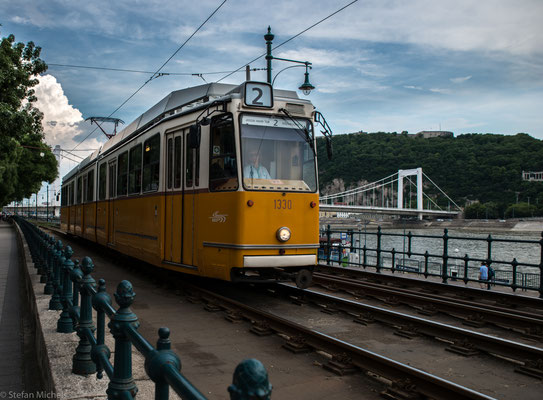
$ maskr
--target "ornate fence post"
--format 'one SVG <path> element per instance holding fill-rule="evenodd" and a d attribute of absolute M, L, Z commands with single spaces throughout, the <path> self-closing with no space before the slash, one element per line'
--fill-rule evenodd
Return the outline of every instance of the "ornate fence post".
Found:
<path fill-rule="evenodd" d="M 72 302 L 72 306 L 75 308 L 79 308 L 79 284 L 78 280 L 79 280 L 83 277 L 83 273 L 79 267 L 79 260 L 75 258 L 74 262 L 74 266 L 70 272 L 71 279 L 73 283 L 72 292 L 73 299 Z"/>
<path fill-rule="evenodd" d="M 469 280 L 468 273 L 469 275 L 469 269 L 468 265 L 469 261 L 469 257 L 467 253 L 466 253 L 464 257 L 464 283 L 467 284 Z"/>
<path fill-rule="evenodd" d="M 428 271 L 428 266 L 429 252 L 426 250 L 424 254 L 424 275 L 427 280 L 429 274 Z"/>
<path fill-rule="evenodd" d="M 327 225 L 326 233 L 327 239 L 327 254 L 326 259 L 327 265 L 330 265 L 331 253 L 331 234 L 330 225 Z"/>
<path fill-rule="evenodd" d="M 410 259 L 412 252 L 412 234 L 410 230 L 407 235 L 408 239 L 408 248 L 407 255 Z"/>
<path fill-rule="evenodd" d="M 105 313 L 103 305 L 111 305 L 112 303 L 110 296 L 106 291 L 106 283 L 104 279 L 99 279 L 97 295 L 93 296 L 92 302 L 94 308 L 97 312 L 97 345 L 95 351 L 98 352 L 104 352 L 109 360 L 110 352 L 105 344 Z M 98 361 L 98 357 L 92 357 L 97 366 L 97 375 L 98 379 L 101 379 L 103 375 L 103 366 Z"/>
<path fill-rule="evenodd" d="M 518 263 L 515 257 L 512 262 L 512 267 L 513 273 L 512 280 L 512 284 L 511 286 L 513 291 L 516 291 L 517 287 L 518 289 L 517 278 L 517 269 Z"/>
<path fill-rule="evenodd" d="M 114 372 L 107 389 L 108 399 L 115 400 L 124 400 L 127 393 L 134 397 L 138 390 L 132 375 L 132 345 L 124 330 L 125 326 L 130 325 L 137 329 L 139 325 L 137 317 L 132 311 L 129 306 L 134 302 L 135 294 L 132 285 L 129 281 L 123 280 L 117 287 L 115 295 L 115 300 L 120 307 L 115 314 L 111 317 L 111 321 L 108 325 L 115 339 Z"/>
<path fill-rule="evenodd" d="M 449 238 L 448 233 L 448 229 L 444 229 L 443 242 L 443 256 L 442 261 L 443 259 L 442 268 L 442 283 L 447 283 L 448 277 L 448 240 Z"/>
<path fill-rule="evenodd" d="M 267 371 L 261 362 L 255 359 L 248 359 L 241 362 L 236 368 L 233 377 L 233 383 L 228 388 L 231 400 L 245 400 L 249 399 L 270 400 L 271 398 L 272 386 L 269 382 Z"/>
<path fill-rule="evenodd" d="M 49 306 L 49 310 L 62 310 L 62 305 L 60 301 L 61 289 L 60 273 L 60 269 L 63 263 L 63 259 L 62 248 L 63 247 L 62 243 L 59 239 L 56 243 L 56 251 L 54 256 L 53 267 L 53 295 L 50 301 Z"/>
<path fill-rule="evenodd" d="M 486 240 L 487 240 L 487 262 L 487 266 L 491 266 L 490 265 L 492 258 L 492 244 L 493 240 L 491 234 L 489 234 Z"/>
<path fill-rule="evenodd" d="M 381 263 L 381 237 L 382 235 L 380 226 L 378 226 L 377 235 L 377 240 L 376 259 L 376 272 L 379 273 L 380 273 Z"/>
<path fill-rule="evenodd" d="M 72 319 L 73 327 L 74 331 L 77 331 L 79 323 L 80 310 L 79 303 L 79 288 L 80 282 L 83 277 L 83 273 L 79 267 L 79 260 L 75 258 L 74 263 L 74 267 L 70 270 L 69 275 L 71 280 L 73 284 L 72 289 L 72 305 L 69 311 L 70 316 Z"/>
<path fill-rule="evenodd" d="M 49 243 L 47 253 L 46 282 L 44 289 L 44 294 L 53 294 L 54 290 L 53 285 L 53 274 L 54 258 L 56 250 L 55 249 L 55 242 L 53 237 L 49 237 Z"/>
<path fill-rule="evenodd" d="M 394 273 L 396 268 L 395 267 L 395 261 L 396 253 L 395 248 L 392 248 L 391 253 L 392 258 L 391 265 L 391 272 Z"/>
<path fill-rule="evenodd" d="M 62 266 L 61 274 L 63 281 L 61 301 L 63 305 L 63 309 L 57 324 L 57 332 L 64 333 L 69 333 L 74 332 L 72 319 L 70 318 L 69 309 L 70 305 L 72 302 L 72 286 L 70 276 L 70 274 L 74 267 L 74 263 L 70 259 L 73 254 L 72 248 L 70 246 L 66 246 L 64 253 L 65 260 Z"/>
<path fill-rule="evenodd" d="M 181 362 L 179 358 L 175 353 L 171 351 L 170 331 L 167 327 L 163 327 L 158 330 L 159 338 L 157 342 L 156 349 L 145 361 L 145 369 L 150 378 L 155 382 L 155 400 L 167 400 L 169 397 L 169 385 L 163 372 L 164 366 L 168 365 L 172 366 L 175 370 L 180 371 L 181 369 Z"/>
<path fill-rule="evenodd" d="M 37 270 L 38 275 L 40 275 L 40 282 L 43 283 L 45 282 L 44 277 L 46 270 L 46 243 L 47 243 L 46 239 L 47 235 L 43 232 L 39 230 L 38 242 L 39 246 L 38 251 L 38 256 L 39 262 Z"/>
<path fill-rule="evenodd" d="M 85 334 L 84 330 L 87 329 L 94 333 L 94 327 L 92 317 L 92 290 L 96 286 L 94 280 L 90 275 L 94 268 L 92 261 L 89 257 L 85 257 L 82 261 L 81 269 L 84 274 L 80 284 L 81 304 L 79 326 L 77 334 L 80 339 L 78 346 L 76 349 L 76 353 L 73 357 L 73 364 L 72 372 L 79 375 L 88 375 L 96 372 L 96 366 L 91 357 L 91 345 Z"/>

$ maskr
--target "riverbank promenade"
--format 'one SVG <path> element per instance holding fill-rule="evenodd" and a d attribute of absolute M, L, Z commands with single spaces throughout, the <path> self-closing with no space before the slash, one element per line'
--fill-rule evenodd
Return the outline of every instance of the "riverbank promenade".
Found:
<path fill-rule="evenodd" d="M 23 346 L 21 321 L 20 274 L 16 233 L 12 226 L 4 221 L 0 221 L 0 356 L 0 396 L 4 393 L 22 393 L 24 389 L 23 376 Z"/>

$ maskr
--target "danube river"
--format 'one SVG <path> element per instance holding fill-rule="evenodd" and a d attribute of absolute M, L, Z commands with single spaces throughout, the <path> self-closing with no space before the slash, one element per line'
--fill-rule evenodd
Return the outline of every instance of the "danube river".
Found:
<path fill-rule="evenodd" d="M 505 239 L 509 242 L 493 241 L 491 247 L 491 256 L 495 270 L 510 270 L 513 259 L 522 264 L 532 264 L 539 265 L 541 261 L 541 233 L 531 232 L 492 231 L 488 230 L 476 232 L 459 228 L 448 228 L 448 257 L 463 257 L 467 256 L 471 259 L 488 259 L 488 244 L 487 240 L 490 234 L 492 239 Z M 409 241 L 406 234 L 419 235 L 425 237 L 411 237 L 411 253 L 428 253 L 435 256 L 442 256 L 444 248 L 444 229 L 428 228 L 420 229 L 382 229 L 381 249 L 386 251 L 384 258 L 389 257 L 391 249 L 401 253 L 409 251 Z M 365 245 L 368 250 L 377 248 L 377 231 L 373 229 L 366 229 L 354 230 L 354 246 L 361 248 Z M 533 273 L 539 274 L 539 269 L 520 265 L 518 272 Z M 423 257 L 414 256 L 410 258 L 402 254 L 397 254 L 396 259 L 411 261 L 423 260 Z M 463 260 L 449 259 L 449 266 L 457 266 L 461 268 L 464 264 Z M 342 237 L 344 243 L 350 244 L 349 235 L 334 234 L 333 237 L 337 238 Z M 479 262 L 469 262 L 470 269 L 478 267 Z M 532 241 L 538 243 L 514 243 L 513 240 Z M 441 262 L 440 257 L 430 257 L 431 262 Z M 367 255 L 371 257 L 375 255 L 375 251 L 368 251 Z"/>

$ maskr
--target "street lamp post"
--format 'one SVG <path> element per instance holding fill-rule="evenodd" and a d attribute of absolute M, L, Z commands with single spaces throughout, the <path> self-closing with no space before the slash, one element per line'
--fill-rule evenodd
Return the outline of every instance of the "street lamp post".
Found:
<path fill-rule="evenodd" d="M 304 82 L 298 89 L 302 91 L 305 95 L 309 95 L 311 91 L 316 88 L 309 82 L 309 70 L 313 64 L 307 61 L 303 61 L 274 57 L 272 54 L 272 43 L 274 36 L 271 32 L 271 28 L 269 25 L 268 31 L 264 38 L 266 41 L 267 52 L 265 57 L 267 61 L 267 82 L 273 85 L 272 72 L 272 60 L 277 60 L 305 65 L 306 70 L 305 74 L 305 78 Z"/>

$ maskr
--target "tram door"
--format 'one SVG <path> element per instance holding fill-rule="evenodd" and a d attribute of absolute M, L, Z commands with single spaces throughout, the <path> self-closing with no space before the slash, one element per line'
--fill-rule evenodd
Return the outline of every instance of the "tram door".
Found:
<path fill-rule="evenodd" d="M 164 257 L 165 261 L 178 264 L 182 263 L 183 253 L 183 186 L 182 177 L 183 155 L 183 140 L 182 131 L 177 131 L 166 135 L 166 174 L 165 214 Z"/>
<path fill-rule="evenodd" d="M 116 206 L 115 202 L 116 190 L 116 161 L 109 162 L 108 171 L 108 237 L 107 242 L 111 245 L 115 245 L 115 224 Z"/>

